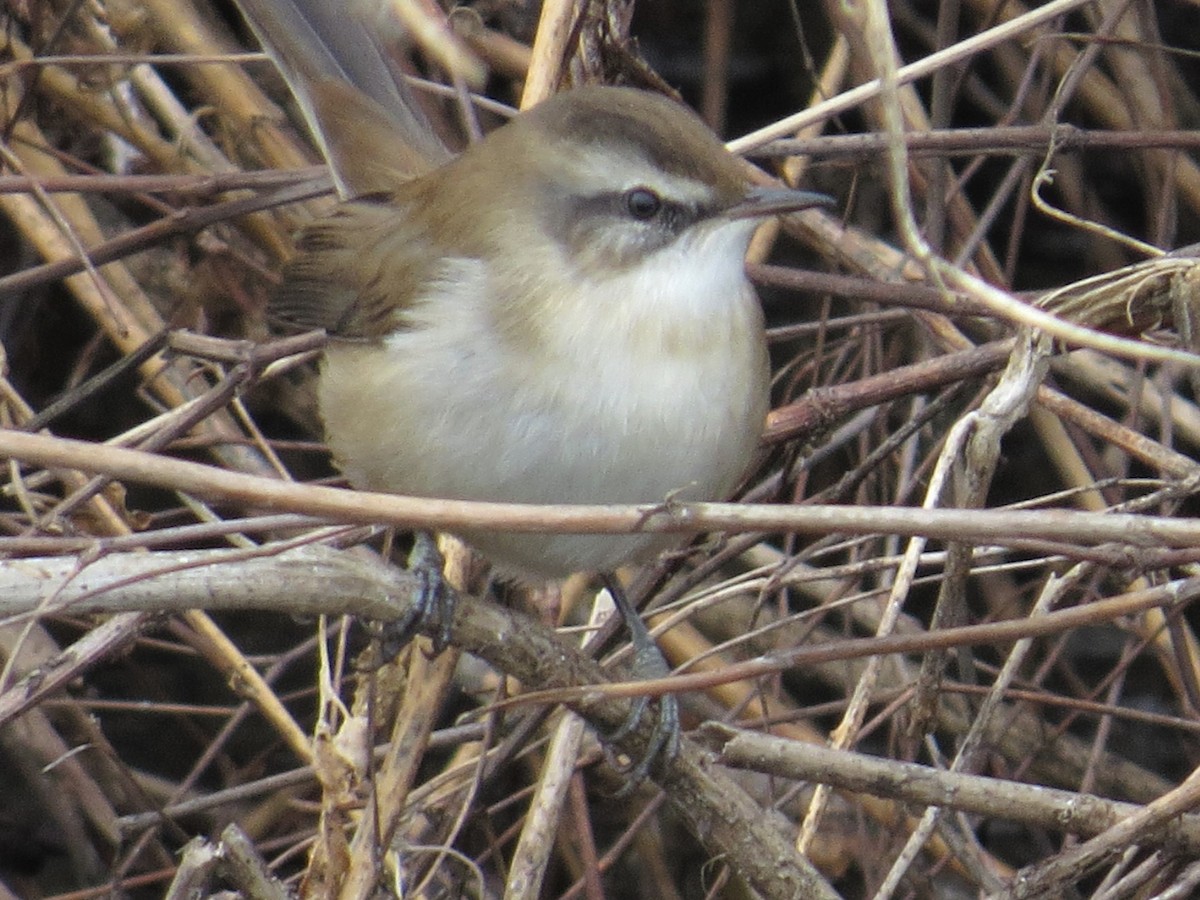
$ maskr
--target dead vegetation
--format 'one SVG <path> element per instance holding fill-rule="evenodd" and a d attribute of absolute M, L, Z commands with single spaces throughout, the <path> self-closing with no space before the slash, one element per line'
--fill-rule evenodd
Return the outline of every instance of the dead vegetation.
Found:
<path fill-rule="evenodd" d="M 225 7 L 202 0 L 11 0 L 4 8 L 3 113 L 0 454 L 7 462 L 0 536 L 0 896 L 182 895 L 232 888 L 247 896 L 703 897 L 1188 897 L 1200 881 L 1197 759 L 1200 659 L 1191 602 L 1200 589 L 1197 478 L 1196 257 L 1160 253 L 1199 239 L 1200 16 L 1192 3 L 894 3 L 886 22 L 876 5 L 645 1 L 626 39 L 623 3 L 548 3 L 542 23 L 519 1 L 469 4 L 452 16 L 459 41 L 429 49 L 437 73 L 467 50 L 490 66 L 493 97 L 597 77 L 677 85 L 765 169 L 838 196 L 837 214 L 810 211 L 761 233 L 751 270 L 767 299 L 777 377 L 762 459 L 737 504 L 625 510 L 487 507 L 342 492 L 322 448 L 307 386 L 321 336 L 272 337 L 262 310 L 296 227 L 330 207 L 328 178 L 282 111 L 283 87 Z M 413 581 L 381 558 L 380 525 L 450 528 L 482 522 L 537 529 L 671 529 L 700 535 L 694 545 L 631 577 L 680 676 L 668 684 L 596 689 L 622 672 L 579 647 L 593 592 L 581 583 L 520 613 L 488 596 L 462 603 L 440 656 L 421 643 L 383 662 L 368 626 L 411 610 Z M 627 799 L 588 727 L 619 724 L 634 692 L 677 689 L 689 737 L 675 760 Z M 633 732 L 616 749 L 633 758 L 646 735 Z"/>

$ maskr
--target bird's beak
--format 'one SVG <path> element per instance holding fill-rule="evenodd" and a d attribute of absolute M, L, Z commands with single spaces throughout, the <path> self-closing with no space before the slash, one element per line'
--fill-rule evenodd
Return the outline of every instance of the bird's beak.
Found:
<path fill-rule="evenodd" d="M 760 187 L 756 186 L 749 189 L 743 199 L 723 211 L 723 218 L 734 219 L 765 217 L 791 213 L 819 206 L 832 206 L 835 202 L 834 198 L 820 193 L 783 188 Z"/>

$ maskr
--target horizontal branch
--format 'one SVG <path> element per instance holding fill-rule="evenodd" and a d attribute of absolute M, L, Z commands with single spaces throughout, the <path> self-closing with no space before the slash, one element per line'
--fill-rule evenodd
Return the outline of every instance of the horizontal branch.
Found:
<path fill-rule="evenodd" d="M 1200 134 L 1193 130 L 1130 129 L 1126 130 L 1086 129 L 1063 123 L 1050 125 L 940 129 L 903 134 L 903 144 L 911 155 L 1021 154 L 1044 156 L 1051 146 L 1058 152 L 1093 149 L 1134 151 L 1155 148 L 1193 150 L 1200 149 Z M 881 132 L 855 134 L 825 135 L 813 138 L 787 138 L 773 141 L 746 154 L 755 158 L 764 159 L 801 155 L 816 159 L 846 159 L 876 155 L 888 149 L 891 136 Z"/>
<path fill-rule="evenodd" d="M 68 556 L 15 560 L 0 565 L 0 621 L 35 611 L 44 614 L 66 610 L 79 615 L 110 614 L 125 612 L 178 613 L 193 609 L 213 611 L 260 610 L 300 616 L 351 614 L 384 621 L 400 619 L 413 609 L 422 581 L 408 572 L 356 554 L 319 545 L 289 546 L 287 550 L 271 545 L 251 550 L 235 549 L 116 553 L 92 559 Z"/>
<path fill-rule="evenodd" d="M 716 751 L 719 762 L 731 767 L 801 781 L 828 784 L 836 788 L 911 803 L 937 806 L 1089 837 L 1099 834 L 1143 807 L 1087 794 L 981 776 L 950 772 L 916 764 L 893 761 L 737 729 L 711 721 L 700 728 L 696 740 Z M 1172 821 L 1169 827 L 1159 832 L 1139 835 L 1139 842 L 1184 849 L 1193 856 L 1200 851 L 1200 815 L 1188 814 Z"/>
<path fill-rule="evenodd" d="M 329 521 L 445 530 L 482 529 L 544 533 L 706 532 L 788 532 L 818 534 L 888 534 L 1025 546 L 1032 541 L 1054 541 L 1071 547 L 1110 543 L 1132 548 L 1195 547 L 1200 545 L 1200 519 L 1048 510 L 966 510 L 824 505 L 788 506 L 666 501 L 660 504 L 635 506 L 540 506 L 422 498 L 299 484 L 248 475 L 135 450 L 0 429 L 0 459 L 17 460 L 40 467 L 73 469 L 187 493 L 207 500 L 263 510 L 298 513 Z"/>

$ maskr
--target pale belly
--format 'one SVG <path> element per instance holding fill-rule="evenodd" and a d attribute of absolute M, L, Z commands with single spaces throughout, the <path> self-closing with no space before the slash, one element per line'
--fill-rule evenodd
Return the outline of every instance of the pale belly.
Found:
<path fill-rule="evenodd" d="M 724 500 L 745 471 L 759 439 L 766 410 L 766 358 L 755 321 L 736 340 L 712 347 L 711 353 L 658 361 L 642 368 L 606 350 L 557 372 L 500 362 L 470 346 L 441 344 L 423 335 L 410 335 L 387 346 L 342 344 L 329 349 L 321 382 L 321 405 L 330 445 L 353 484 L 377 491 L 461 499 L 548 504 L 655 504 L 669 499 Z M 644 559 L 681 539 L 662 535 L 556 535 L 468 531 L 462 536 L 501 568 L 535 577 L 558 577 L 576 571 L 609 571 L 627 562 Z"/>

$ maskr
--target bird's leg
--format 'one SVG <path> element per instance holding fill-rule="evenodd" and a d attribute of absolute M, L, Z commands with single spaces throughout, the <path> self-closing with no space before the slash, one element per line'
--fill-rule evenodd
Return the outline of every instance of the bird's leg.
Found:
<path fill-rule="evenodd" d="M 665 677 L 670 671 L 668 664 L 650 635 L 638 612 L 634 609 L 617 578 L 609 572 L 602 579 L 630 633 L 634 656 L 631 669 L 635 678 L 646 679 Z M 664 694 L 658 699 L 659 711 L 647 750 L 641 759 L 622 769 L 627 781 L 615 796 L 627 795 L 645 778 L 658 757 L 669 760 L 677 754 L 680 736 L 680 726 L 677 700 L 672 694 Z M 649 697 L 643 696 L 636 699 L 627 720 L 614 731 L 602 737 L 609 742 L 619 740 L 636 727 L 649 702 Z"/>
<path fill-rule="evenodd" d="M 444 560 L 433 535 L 425 530 L 414 533 L 414 543 L 408 559 L 408 570 L 418 579 L 420 586 L 417 590 L 412 609 L 402 618 L 389 623 L 383 623 L 380 629 L 381 657 L 390 660 L 419 632 L 426 631 L 431 633 L 434 655 L 440 653 L 449 644 L 450 630 L 458 594 L 446 580 L 443 572 Z"/>

